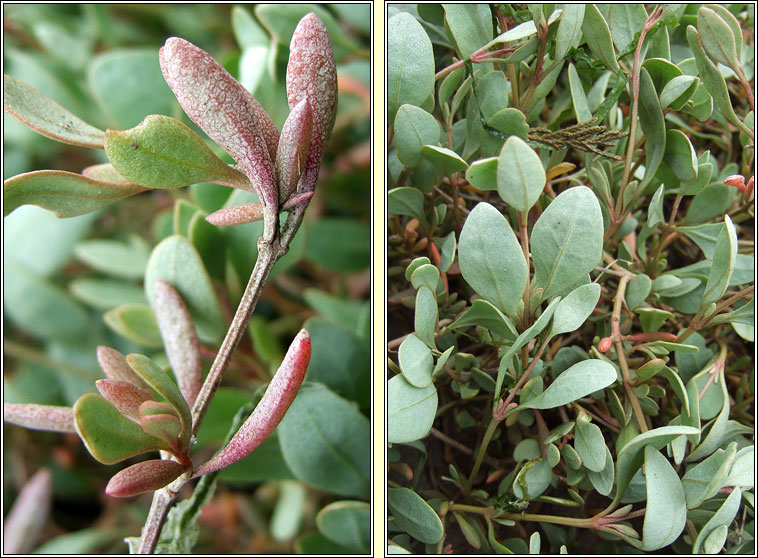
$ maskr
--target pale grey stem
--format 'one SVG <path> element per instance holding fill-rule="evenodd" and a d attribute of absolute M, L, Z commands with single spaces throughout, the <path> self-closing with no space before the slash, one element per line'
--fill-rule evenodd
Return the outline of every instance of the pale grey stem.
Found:
<path fill-rule="evenodd" d="M 175 497 L 175 493 L 169 493 L 168 487 L 154 492 L 151 506 L 147 520 L 143 528 L 143 532 L 139 547 L 137 551 L 138 554 L 152 554 L 157 544 L 162 527 L 170 507 Z"/>

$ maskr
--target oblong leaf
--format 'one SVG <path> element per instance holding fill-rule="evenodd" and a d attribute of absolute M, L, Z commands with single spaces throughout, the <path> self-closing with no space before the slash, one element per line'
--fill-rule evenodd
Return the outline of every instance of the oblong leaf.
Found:
<path fill-rule="evenodd" d="M 498 193 L 504 201 L 522 213 L 526 213 L 538 200 L 546 184 L 546 177 L 543 165 L 539 157 L 527 143 L 517 136 L 511 136 L 505 142 L 499 156 L 497 171 L 497 185 Z"/>
<path fill-rule="evenodd" d="M 106 312 L 103 319 L 109 327 L 126 338 L 148 347 L 162 347 L 162 341 L 152 307 L 146 304 L 131 303 L 122 305 Z"/>
<path fill-rule="evenodd" d="M 239 171 L 220 160 L 197 134 L 181 122 L 171 117 L 160 115 L 149 115 L 137 126 L 128 130 L 107 130 L 105 138 L 105 151 L 115 170 L 129 181 L 152 188 L 177 188 L 200 182 L 216 182 L 224 184 L 245 184 L 246 180 Z"/>
<path fill-rule="evenodd" d="M 459 244 L 459 263 L 462 275 L 468 284 L 482 297 L 511 316 L 515 315 L 518 303 L 521 299 L 527 281 L 527 270 L 523 252 L 511 227 L 501 213 L 488 203 L 482 202 L 473 209 L 467 218 L 461 233 Z"/>
<path fill-rule="evenodd" d="M 314 13 L 308 13 L 298 23 L 292 35 L 286 78 L 286 87 L 289 106 L 293 108 L 304 99 L 309 103 L 312 111 L 313 129 L 311 144 L 298 187 L 299 192 L 313 191 L 315 187 L 321 160 L 326 143 L 334 124 L 337 106 L 337 76 L 335 60 L 329 33 L 320 18 Z"/>
<path fill-rule="evenodd" d="M 115 474 L 109 481 L 104 492 L 110 496 L 120 498 L 133 496 L 143 493 L 157 490 L 169 484 L 183 473 L 186 467 L 178 462 L 171 460 L 157 459 L 159 460 L 150 460 L 138 463 L 124 469 Z"/>
<path fill-rule="evenodd" d="M 403 341 L 400 346 L 398 353 L 399 364 L 404 377 L 413 386 L 419 388 L 424 388 L 431 384 L 432 380 L 433 358 L 432 353 L 428 346 L 414 334 L 409 334 Z"/>
<path fill-rule="evenodd" d="M 102 149 L 105 132 L 88 124 L 80 119 L 53 100 L 27 84 L 11 76 L 4 74 L 3 84 L 4 94 L 4 109 L 15 118 L 30 128 L 43 135 L 58 141 L 73 145 Z"/>
<path fill-rule="evenodd" d="M 279 193 L 279 201 L 281 205 L 295 192 L 297 184 L 305 166 L 311 142 L 313 127 L 313 121 L 311 108 L 307 100 L 303 99 L 293 107 L 285 122 L 280 137 L 275 162 L 275 170 Z"/>
<path fill-rule="evenodd" d="M 120 199 L 143 192 L 148 188 L 139 185 L 128 183 L 112 183 L 95 180 L 79 174 L 54 170 L 42 170 L 20 174 L 4 181 L 3 197 L 5 216 L 23 204 L 36 205 L 53 212 L 60 218 L 77 216 L 91 212 L 106 206 Z"/>
<path fill-rule="evenodd" d="M 704 307 L 713 302 L 720 300 L 728 287 L 730 279 L 734 270 L 737 253 L 737 240 L 736 231 L 732 222 L 728 215 L 724 215 L 725 225 L 718 237 L 716 242 L 712 264 L 700 307 Z"/>
<path fill-rule="evenodd" d="M 648 551 L 662 548 L 674 542 L 679 536 L 683 530 L 687 519 L 687 509 L 684 493 L 681 482 L 676 472 L 666 458 L 652 446 L 646 445 L 644 451 L 644 457 L 647 500 L 642 539 L 642 549 Z"/>
<path fill-rule="evenodd" d="M 388 58 L 387 81 L 387 98 L 389 121 L 393 121 L 400 106 L 406 103 L 420 107 L 434 92 L 434 82 L 435 64 L 431 41 L 421 24 L 409 13 L 400 13 L 391 17 L 387 23 L 388 33 L 387 54 Z"/>
<path fill-rule="evenodd" d="M 738 53 L 736 49 L 735 36 L 730 26 L 712 9 L 702 6 L 697 12 L 697 27 L 701 44 L 712 60 L 730 68 L 737 72 L 740 66 Z"/>
<path fill-rule="evenodd" d="M 636 436 L 624 445 L 618 453 L 617 458 L 617 472 L 616 476 L 617 490 L 614 502 L 618 504 L 634 476 L 642 465 L 644 457 L 643 452 L 644 448 L 649 445 L 656 449 L 660 449 L 676 438 L 681 435 L 699 435 L 699 429 L 687 426 L 665 426 L 650 430 Z"/>
<path fill-rule="evenodd" d="M 20 404 L 4 403 L 4 421 L 13 424 L 27 428 L 38 430 L 43 430 L 59 432 L 75 432 L 73 409 L 69 407 L 32 404 Z"/>
<path fill-rule="evenodd" d="M 279 426 L 278 433 L 283 456 L 290 469 L 298 479 L 314 487 L 343 495 L 367 497 L 371 487 L 370 478 L 371 461 L 370 448 L 370 425 L 368 419 L 359 412 L 355 404 L 342 398 L 320 385 L 313 385 L 302 389 Z"/>
<path fill-rule="evenodd" d="M 311 345 L 310 334 L 306 329 L 302 329 L 292 342 L 280 366 L 258 405 L 221 452 L 196 470 L 194 476 L 212 472 L 228 465 L 248 455 L 265 440 L 282 420 L 296 397 L 305 376 L 311 356 Z"/>
<path fill-rule="evenodd" d="M 616 370 L 612 365 L 604 361 L 595 359 L 589 359 L 577 363 L 561 373 L 542 393 L 519 407 L 523 408 L 546 409 L 561 406 L 609 386 L 617 380 Z"/>
<path fill-rule="evenodd" d="M 574 448 L 582 460 L 583 465 L 590 471 L 599 472 L 603 471 L 606 465 L 605 441 L 602 432 L 598 426 L 587 421 L 581 419 L 576 421 Z"/>
<path fill-rule="evenodd" d="M 440 127 L 436 119 L 425 110 L 410 104 L 405 104 L 399 107 L 394 123 L 394 143 L 397 149 L 397 157 L 406 167 L 414 167 L 422 161 L 422 146 L 438 144 L 440 137 Z"/>
<path fill-rule="evenodd" d="M 164 347 L 181 392 L 189 406 L 193 405 L 203 383 L 202 358 L 195 328 L 185 304 L 178 292 L 170 284 L 158 278 L 155 285 L 155 303 L 154 307 L 156 318 L 164 343 Z"/>
<path fill-rule="evenodd" d="M 432 383 L 424 388 L 417 388 L 408 383 L 402 375 L 398 375 L 389 380 L 387 387 L 387 421 L 388 427 L 387 438 L 389 443 L 404 443 L 417 440 L 427 435 L 434 420 L 438 402 L 437 390 Z"/>
<path fill-rule="evenodd" d="M 736 487 L 728 496 L 721 506 L 702 528 L 699 533 L 693 544 L 692 553 L 698 553 L 701 547 L 710 534 L 723 525 L 728 525 L 732 522 L 740 507 L 742 491 Z"/>
<path fill-rule="evenodd" d="M 123 354 L 116 350 L 106 346 L 97 346 L 97 358 L 101 368 L 108 378 L 115 381 L 121 381 L 132 384 L 149 393 L 151 389 L 149 385 L 137 374 L 132 370 Z"/>
<path fill-rule="evenodd" d="M 443 526 L 441 520 L 432 507 L 428 504 L 417 494 L 411 490 L 404 488 L 390 488 L 387 492 L 387 498 L 388 506 L 396 524 L 404 531 L 416 539 L 428 544 L 433 544 L 439 541 L 443 535 Z"/>
<path fill-rule="evenodd" d="M 551 337 L 559 334 L 572 332 L 580 327 L 590 315 L 595 308 L 599 299 L 601 289 L 599 284 L 595 283 L 590 283 L 579 287 L 575 289 L 561 300 L 554 312 L 552 324 L 550 332 Z"/>
<path fill-rule="evenodd" d="M 337 501 L 329 504 L 320 510 L 316 516 L 316 524 L 320 532 L 334 542 L 350 548 L 354 548 L 364 553 L 368 553 L 370 549 L 371 538 L 370 527 L 370 507 L 368 503 L 357 501 Z"/>
<path fill-rule="evenodd" d="M 157 450 L 170 450 L 169 446 L 163 441 L 146 433 L 136 424 L 125 417 L 99 394 L 89 393 L 79 398 L 74 406 L 74 421 L 77 432 L 94 458 L 105 464 L 111 464 L 145 452 Z"/>
<path fill-rule="evenodd" d="M 171 37 L 160 50 L 160 65 L 166 81 L 189 117 L 241 165 L 252 185 L 267 206 L 276 206 L 278 195 L 273 168 L 279 141 L 279 132 L 271 119 L 254 97 L 205 51 L 183 39 Z"/>
<path fill-rule="evenodd" d="M 181 296 L 188 309 L 200 339 L 215 342 L 223 336 L 226 330 L 226 325 L 216 293 L 200 256 L 192 244 L 184 236 L 175 235 L 165 239 L 154 248 L 147 265 L 144 282 L 147 296 L 152 305 L 155 305 L 155 283 L 157 279 L 162 279 L 174 287 Z"/>
<path fill-rule="evenodd" d="M 590 189 L 584 186 L 579 186 L 563 191 L 545 210 L 533 227 L 530 242 L 533 254 L 536 284 L 544 289 L 542 298 L 546 299 L 581 280 L 601 260 L 604 228 L 599 203 Z"/>

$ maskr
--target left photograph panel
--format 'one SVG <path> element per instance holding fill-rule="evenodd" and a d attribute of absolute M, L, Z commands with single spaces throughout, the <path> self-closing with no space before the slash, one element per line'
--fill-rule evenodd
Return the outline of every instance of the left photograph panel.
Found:
<path fill-rule="evenodd" d="M 371 197 L 372 5 L 362 4 L 4 5 L 3 248 L 3 553 L 88 554 L 138 553 L 284 555 L 368 555 L 371 551 Z"/>

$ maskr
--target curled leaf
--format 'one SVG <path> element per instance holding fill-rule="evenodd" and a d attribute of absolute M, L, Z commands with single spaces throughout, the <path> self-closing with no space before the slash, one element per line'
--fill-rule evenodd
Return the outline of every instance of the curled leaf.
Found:
<path fill-rule="evenodd" d="M 173 37 L 168 39 L 160 51 L 160 63 L 165 79 L 188 116 L 239 163 L 265 204 L 276 208 L 277 202 L 277 191 L 273 168 L 279 137 L 279 132 L 271 119 L 252 95 L 206 52 L 184 39 Z"/>
<path fill-rule="evenodd" d="M 185 466 L 175 461 L 158 459 L 145 461 L 135 464 L 120 471 L 111 478 L 104 492 L 110 496 L 120 498 L 133 496 L 143 493 L 157 490 L 167 485 L 180 476 L 185 471 Z"/>
<path fill-rule="evenodd" d="M 294 191 L 304 168 L 310 145 L 312 132 L 312 114 L 310 105 L 305 97 L 293 107 L 284 125 L 280 136 L 275 166 L 278 185 L 280 202 L 287 200 Z"/>
<path fill-rule="evenodd" d="M 293 108 L 305 98 L 311 106 L 313 126 L 311 145 L 300 182 L 299 192 L 314 191 L 324 147 L 333 127 L 337 109 L 337 81 L 336 66 L 328 32 L 319 18 L 313 13 L 309 13 L 300 20 L 293 34 L 290 45 L 290 56 L 287 68 L 286 83 L 289 106 Z"/>
<path fill-rule="evenodd" d="M 145 191 L 145 187 L 135 184 L 120 182 L 107 182 L 70 172 L 54 170 L 41 170 L 21 174 L 5 180 L 3 189 L 4 215 L 7 215 L 21 205 L 35 205 L 54 212 L 59 218 L 72 217 L 88 213 L 106 206 L 120 199 Z"/>
<path fill-rule="evenodd" d="M 182 425 L 180 445 L 183 449 L 189 447 L 189 439 L 191 427 L 191 418 L 189 408 L 186 401 L 177 386 L 164 371 L 149 358 L 140 354 L 130 354 L 125 358 L 133 370 L 138 374 L 173 407 L 171 413 L 176 413 Z M 140 415 L 145 414 L 140 406 Z"/>
<path fill-rule="evenodd" d="M 168 282 L 158 278 L 155 283 L 154 310 L 167 355 L 181 392 L 190 407 L 194 404 L 203 382 L 200 347 L 195 328 L 186 305 L 177 291 Z"/>
<path fill-rule="evenodd" d="M 179 439 L 182 431 L 182 425 L 178 418 L 173 414 L 154 414 L 143 416 L 140 421 L 140 425 L 145 432 L 160 439 L 165 441 L 170 447 L 176 451 L 181 451 Z"/>
<path fill-rule="evenodd" d="M 177 188 L 200 182 L 213 182 L 233 186 L 246 185 L 247 181 L 238 170 L 222 161 L 216 156 L 199 136 L 183 123 L 171 117 L 160 115 L 149 115 L 137 126 L 128 130 L 107 130 L 105 138 L 105 151 L 115 170 L 128 180 L 140 185 L 156 188 Z"/>
<path fill-rule="evenodd" d="M 4 421 L 13 424 L 36 430 L 43 430 L 61 432 L 75 432 L 73 408 L 69 407 L 55 406 L 32 404 L 18 404 L 4 403 Z"/>
<path fill-rule="evenodd" d="M 4 109 L 15 118 L 33 130 L 45 136 L 61 142 L 73 145 L 102 149 L 105 132 L 86 123 L 71 113 L 53 100 L 27 84 L 4 73 Z"/>
<path fill-rule="evenodd" d="M 129 382 L 121 380 L 101 379 L 96 382 L 96 386 L 101 395 L 117 409 L 123 415 L 135 421 L 139 421 L 140 417 L 140 405 L 146 401 L 153 399 L 153 395 L 149 392 Z"/>
<path fill-rule="evenodd" d="M 302 329 L 293 341 L 282 363 L 263 396 L 253 412 L 222 451 L 195 471 L 194 477 L 215 471 L 241 459 L 249 454 L 266 439 L 282 419 L 297 394 L 306 372 L 310 360 L 311 348 L 310 336 L 307 330 Z"/>

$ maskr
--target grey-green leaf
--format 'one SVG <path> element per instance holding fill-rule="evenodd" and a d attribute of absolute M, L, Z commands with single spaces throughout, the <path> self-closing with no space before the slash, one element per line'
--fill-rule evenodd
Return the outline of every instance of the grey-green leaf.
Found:
<path fill-rule="evenodd" d="M 649 445 L 644 448 L 645 475 L 647 494 L 646 512 L 643 526 L 642 549 L 648 551 L 662 548 L 674 542 L 683 531 L 687 517 L 687 510 L 684 493 L 679 477 L 667 459 L 657 450 Z"/>
<path fill-rule="evenodd" d="M 437 391 L 433 383 L 424 388 L 417 388 L 408 383 L 401 374 L 392 378 L 387 384 L 387 396 L 388 428 L 387 439 L 389 443 L 405 443 L 415 441 L 427 435 L 434 420 L 438 402 Z"/>
<path fill-rule="evenodd" d="M 3 196 L 3 210 L 6 215 L 23 205 L 35 205 L 51 211 L 60 218 L 82 215 L 104 207 L 120 199 L 145 191 L 144 187 L 130 183 L 113 183 L 96 180 L 76 173 L 54 170 L 40 170 L 17 175 L 4 181 Z"/>
<path fill-rule="evenodd" d="M 561 406 L 609 386 L 617 380 L 617 376 L 615 368 L 607 362 L 595 359 L 589 359 L 575 364 L 562 373 L 540 394 L 520 407 L 522 408 L 547 409 Z"/>
<path fill-rule="evenodd" d="M 587 420 L 576 420 L 574 448 L 582 460 L 583 465 L 592 472 L 602 472 L 606 465 L 605 441 L 602 432 L 598 426 L 587 421 Z"/>
<path fill-rule="evenodd" d="M 413 334 L 409 334 L 402 342 L 399 349 L 399 361 L 401 370 L 406 380 L 415 387 L 420 388 L 424 388 L 430 385 L 432 381 L 433 357 L 431 351 L 426 344 Z"/>
<path fill-rule="evenodd" d="M 434 91 L 434 79 L 435 67 L 431 41 L 419 22 L 410 13 L 399 13 L 389 19 L 388 26 L 387 60 L 389 60 L 387 74 L 387 89 L 388 109 L 390 121 L 394 119 L 396 113 L 400 106 L 407 103 L 420 107 Z"/>
<path fill-rule="evenodd" d="M 397 525 L 412 537 L 428 544 L 433 544 L 439 541 L 443 535 L 443 528 L 442 523 L 436 513 L 418 494 L 407 488 L 389 488 L 387 494 L 387 503 Z"/>
<path fill-rule="evenodd" d="M 433 349 L 436 348 L 434 337 L 438 314 L 437 300 L 432 290 L 425 286 L 421 286 L 418 291 L 416 298 L 414 320 L 415 329 L 418 336 L 427 346 Z"/>
<path fill-rule="evenodd" d="M 599 284 L 595 283 L 590 283 L 577 288 L 561 300 L 557 307 L 553 316 L 552 326 L 550 332 L 550 337 L 564 333 L 569 333 L 579 328 L 586 320 L 595 308 L 599 299 L 601 289 Z"/>
<path fill-rule="evenodd" d="M 155 279 L 162 279 L 173 286 L 179 293 L 187 306 L 197 329 L 200 340 L 216 342 L 226 332 L 226 325 L 216 293 L 200 256 L 196 250 L 186 238 L 177 235 L 166 238 L 155 247 L 148 262 L 145 274 L 145 290 L 150 303 L 155 305 Z"/>
<path fill-rule="evenodd" d="M 103 149 L 103 144 L 105 132 L 88 124 L 80 119 L 53 100 L 27 84 L 11 76 L 4 74 L 3 86 L 4 92 L 4 107 L 7 112 L 30 128 L 43 135 L 62 142 L 79 146 Z"/>
<path fill-rule="evenodd" d="M 729 281 L 734 270 L 737 253 L 737 240 L 736 231 L 729 216 L 724 215 L 725 226 L 719 234 L 714 251 L 713 261 L 706 286 L 703 296 L 701 307 L 704 307 L 713 302 L 720 300 L 729 285 Z"/>
<path fill-rule="evenodd" d="M 426 111 L 414 105 L 405 104 L 399 107 L 394 123 L 394 142 L 397 149 L 397 155 L 399 160 L 408 167 L 413 167 L 419 164 L 422 159 L 421 149 L 425 145 L 437 145 L 440 138 L 440 127 L 435 118 Z"/>
<path fill-rule="evenodd" d="M 461 233 L 458 250 L 461 273 L 469 285 L 481 296 L 509 315 L 514 316 L 526 284 L 527 274 L 526 264 L 521 247 L 506 219 L 491 205 L 483 202 L 477 205 L 468 216 Z"/>
<path fill-rule="evenodd" d="M 498 193 L 504 201 L 522 213 L 526 213 L 537 201 L 545 186 L 546 178 L 544 169 L 539 157 L 529 145 L 517 136 L 511 136 L 506 141 L 500 153 L 497 170 L 497 185 Z"/>
<path fill-rule="evenodd" d="M 542 298 L 546 299 L 577 282 L 596 266 L 601 260 L 604 228 L 599 203 L 590 189 L 584 186 L 578 186 L 562 192 L 545 210 L 533 227 L 531 239 L 536 284 L 544 289 Z"/>

